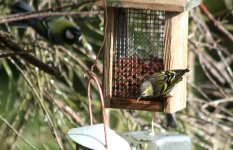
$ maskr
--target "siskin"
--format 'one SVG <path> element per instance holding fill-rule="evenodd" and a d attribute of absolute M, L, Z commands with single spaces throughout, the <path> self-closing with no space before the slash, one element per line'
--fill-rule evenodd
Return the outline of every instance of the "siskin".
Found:
<path fill-rule="evenodd" d="M 154 97 L 167 96 L 177 84 L 178 83 L 183 80 L 184 75 L 190 70 L 186 69 L 177 69 L 175 70 L 163 71 L 156 73 L 152 75 L 139 86 L 138 93 L 138 100 L 142 98 L 149 97 Z M 167 113 L 169 114 L 166 114 L 167 123 L 167 127 L 177 128 L 176 127 L 176 122 L 175 117 L 171 114 Z"/>

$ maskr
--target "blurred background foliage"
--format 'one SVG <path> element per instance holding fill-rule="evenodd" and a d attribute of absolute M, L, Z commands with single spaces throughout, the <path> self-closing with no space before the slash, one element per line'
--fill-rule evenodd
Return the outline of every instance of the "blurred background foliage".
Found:
<path fill-rule="evenodd" d="M 83 34 L 82 45 L 58 46 L 52 45 L 38 35 L 31 28 L 23 29 L 19 29 L 11 27 L 6 24 L 1 24 L 1 30 L 9 33 L 18 43 L 22 48 L 33 51 L 32 55 L 49 65 L 58 67 L 62 74 L 63 78 L 56 78 L 47 74 L 31 65 L 19 56 L 0 58 L 0 141 L 1 149 L 29 149 L 33 147 L 36 149 L 59 149 L 59 145 L 65 149 L 74 149 L 75 145 L 67 136 L 68 129 L 89 124 L 89 120 L 87 102 L 87 78 L 84 76 L 98 58 L 96 65 L 94 71 L 101 82 L 103 73 L 102 54 L 98 57 L 98 53 L 103 41 L 104 22 L 103 9 L 93 5 L 93 3 L 86 3 L 77 7 L 67 8 L 63 11 L 74 11 L 78 12 L 87 11 L 103 11 L 98 15 L 93 15 L 73 16 L 72 18 L 81 28 Z M 233 149 L 233 127 L 233 76 L 232 72 L 233 68 L 233 43 L 221 31 L 217 29 L 214 23 L 210 21 L 208 17 L 201 12 L 200 8 L 196 8 L 190 12 L 189 45 L 189 67 L 192 71 L 188 81 L 188 108 L 177 113 L 178 127 L 177 131 L 189 135 L 192 139 L 193 145 L 193 149 L 199 150 L 212 149 L 219 149 L 224 150 Z M 120 110 L 112 109 L 107 111 L 109 115 L 111 128 L 119 132 L 150 129 L 151 114 L 144 111 Z M 204 3 L 216 20 L 221 23 L 228 32 L 233 33 L 233 4 L 232 0 L 205 0 Z M 40 10 L 68 4 L 73 4 L 75 0 L 28 0 L 29 4 Z M 101 122 L 101 117 L 99 97 L 94 83 L 91 88 L 91 95 L 93 99 L 93 105 L 94 119 L 95 123 Z M 7 0 L 0 2 L 0 11 L 1 17 L 9 15 L 9 5 L 13 1 Z M 158 131 L 167 130 L 164 126 L 165 119 L 161 113 L 157 121 Z M 3 54 L 10 52 L 2 44 L 0 48 L 0 53 Z M 21 135 L 20 138 L 15 132 Z M 25 140 L 30 144 L 25 144 Z"/>

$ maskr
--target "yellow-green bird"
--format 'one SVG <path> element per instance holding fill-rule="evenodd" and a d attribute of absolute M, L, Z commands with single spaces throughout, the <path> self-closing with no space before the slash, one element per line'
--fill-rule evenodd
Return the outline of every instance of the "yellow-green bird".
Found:
<path fill-rule="evenodd" d="M 67 18 L 65 17 L 35 17 L 37 18 L 32 18 L 13 22 L 13 23 L 10 24 L 14 26 L 25 27 L 31 27 L 40 35 L 49 41 L 50 43 L 58 45 L 71 44 L 73 44 L 79 42 L 81 38 L 81 32 L 79 27 L 73 22 Z M 20 13 L 33 12 L 36 10 L 35 9 L 22 0 L 19 0 L 12 4 L 10 8 L 12 13 Z"/>
<path fill-rule="evenodd" d="M 178 83 L 182 80 L 185 74 L 189 72 L 189 70 L 187 69 L 177 69 L 175 70 L 163 71 L 156 73 L 152 75 L 147 79 L 139 86 L 138 93 L 138 100 L 142 98 L 149 97 L 157 97 L 164 96 L 168 95 L 177 84 Z M 166 114 L 167 124 L 168 127 L 176 128 L 176 121 L 174 116 L 172 115 L 174 114 Z"/>

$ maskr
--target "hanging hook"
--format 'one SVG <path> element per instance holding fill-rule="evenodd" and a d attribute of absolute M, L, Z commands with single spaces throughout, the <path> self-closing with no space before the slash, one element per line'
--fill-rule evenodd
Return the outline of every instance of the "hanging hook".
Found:
<path fill-rule="evenodd" d="M 103 94 L 102 89 L 98 80 L 96 76 L 93 72 L 89 71 L 88 74 L 89 74 L 88 87 L 88 104 L 89 112 L 90 120 L 90 124 L 93 125 L 93 117 L 91 103 L 90 87 L 91 80 L 94 80 L 97 85 L 99 93 L 101 100 L 101 105 L 102 117 L 104 126 L 105 142 L 105 148 L 108 149 L 107 137 L 106 126 L 106 116 L 105 111 L 104 98 Z"/>

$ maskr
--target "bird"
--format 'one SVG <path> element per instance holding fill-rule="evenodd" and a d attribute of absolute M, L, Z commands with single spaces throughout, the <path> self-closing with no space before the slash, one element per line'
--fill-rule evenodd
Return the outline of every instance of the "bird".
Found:
<path fill-rule="evenodd" d="M 30 27 L 34 29 L 38 34 L 47 40 L 51 43 L 55 45 L 64 45 L 66 44 L 71 45 L 75 43 L 79 43 L 81 39 L 82 35 L 81 30 L 80 32 L 80 27 L 75 24 L 74 22 L 63 16 L 59 16 L 61 17 L 40 17 L 27 19 L 13 22 L 12 25 L 23 27 Z M 35 9 L 25 2 L 20 0 L 15 2 L 10 6 L 11 13 L 15 14 L 16 13 L 22 13 L 33 12 L 36 10 Z"/>
<path fill-rule="evenodd" d="M 164 97 L 171 96 L 169 94 L 175 87 L 183 78 L 185 74 L 189 72 L 189 69 L 174 69 L 176 70 L 161 71 L 154 74 L 150 76 L 144 81 L 139 86 L 137 93 L 137 101 L 141 99 L 142 98 L 152 97 L 153 98 L 157 97 L 166 96 Z M 166 113 L 167 127 L 175 128 L 177 127 L 176 122 L 176 118 L 175 120 L 174 114 L 170 113 Z"/>

